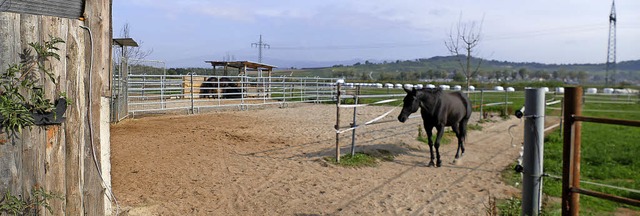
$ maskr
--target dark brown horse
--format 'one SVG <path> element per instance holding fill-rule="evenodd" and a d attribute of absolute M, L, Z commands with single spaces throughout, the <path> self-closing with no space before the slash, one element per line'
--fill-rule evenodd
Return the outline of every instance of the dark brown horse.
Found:
<path fill-rule="evenodd" d="M 219 88 L 218 78 L 214 77 L 210 77 L 204 81 L 200 87 L 200 93 L 199 97 L 202 98 L 217 98 L 220 89 Z"/>
<path fill-rule="evenodd" d="M 225 77 L 218 78 L 216 77 L 210 77 L 204 82 L 203 82 L 200 88 L 200 98 L 218 98 L 219 94 L 221 98 L 242 98 L 242 93 L 241 88 L 238 88 L 237 84 L 229 78 Z"/>
<path fill-rule="evenodd" d="M 461 92 L 444 92 L 440 89 L 426 89 L 416 90 L 415 88 L 410 90 L 405 88 L 407 94 L 404 99 L 403 109 L 398 117 L 399 122 L 405 122 L 410 114 L 416 112 L 420 108 L 424 126 L 427 133 L 428 144 L 430 148 L 430 154 L 431 158 L 429 166 L 434 166 L 434 157 L 433 148 L 434 144 L 432 140 L 432 129 L 435 127 L 437 131 L 437 136 L 435 142 L 435 146 L 437 161 L 436 166 L 441 167 L 441 161 L 439 151 L 440 141 L 443 135 L 446 126 L 450 126 L 455 133 L 458 140 L 458 146 L 454 162 L 464 154 L 464 145 L 467 128 L 467 123 L 471 115 L 472 109 L 470 100 Z"/>

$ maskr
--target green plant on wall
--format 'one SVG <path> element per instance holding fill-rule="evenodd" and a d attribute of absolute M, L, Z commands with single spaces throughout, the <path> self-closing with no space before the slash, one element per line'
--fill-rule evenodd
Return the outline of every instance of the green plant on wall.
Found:
<path fill-rule="evenodd" d="M 53 211 L 49 203 L 52 199 L 58 199 L 63 200 L 64 198 L 60 195 L 53 193 L 47 193 L 43 188 L 36 185 L 31 191 L 31 196 L 27 200 L 20 196 L 12 195 L 8 190 L 4 196 L 0 197 L 0 216 L 2 213 L 6 213 L 10 215 L 38 215 L 38 208 L 43 207 L 50 213 L 53 214 Z"/>
<path fill-rule="evenodd" d="M 20 62 L 9 66 L 0 77 L 0 117 L 2 126 L 6 133 L 16 137 L 16 132 L 21 133 L 24 128 L 34 125 L 34 119 L 31 113 L 43 113 L 52 112 L 55 108 L 55 104 L 45 97 L 45 92 L 42 85 L 48 79 L 55 84 L 56 80 L 53 72 L 47 68 L 46 63 L 52 58 L 59 60 L 60 56 L 55 51 L 59 50 L 55 45 L 59 43 L 65 43 L 62 39 L 50 36 L 50 39 L 42 44 L 38 43 L 28 43 L 35 53 L 33 55 L 31 49 L 24 49 L 20 56 Z"/>

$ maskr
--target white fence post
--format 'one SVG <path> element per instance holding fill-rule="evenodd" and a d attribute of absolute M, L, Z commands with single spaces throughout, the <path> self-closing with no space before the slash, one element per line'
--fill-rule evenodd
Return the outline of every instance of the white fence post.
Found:
<path fill-rule="evenodd" d="M 193 73 L 194 72 L 190 73 L 190 95 L 191 101 L 190 99 L 191 105 L 191 114 L 194 114 L 194 97 L 193 80 Z"/>

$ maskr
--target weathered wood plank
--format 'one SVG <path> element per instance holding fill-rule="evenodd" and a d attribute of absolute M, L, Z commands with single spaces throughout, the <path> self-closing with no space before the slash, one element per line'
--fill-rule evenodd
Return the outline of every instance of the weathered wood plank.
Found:
<path fill-rule="evenodd" d="M 91 151 L 92 158 L 85 158 L 85 188 L 84 193 L 85 213 L 89 215 L 105 215 L 105 191 L 102 185 L 103 181 L 99 173 L 102 169 L 104 162 L 101 154 L 103 145 L 109 145 L 109 140 L 102 140 L 100 134 L 109 132 L 109 128 L 102 128 L 100 123 L 102 116 L 101 109 L 109 109 L 109 106 L 101 107 L 101 95 L 110 95 L 110 90 L 106 84 L 108 81 L 108 76 L 111 65 L 110 59 L 111 39 L 110 31 L 111 17 L 110 5 L 111 1 L 107 0 L 100 0 L 96 1 L 87 1 L 85 7 L 86 20 L 85 23 L 92 31 L 93 35 L 93 58 L 91 72 L 91 76 L 88 87 L 90 102 L 88 105 L 91 112 L 88 114 L 90 134 L 87 135 L 94 140 L 89 140 L 85 146 L 85 151 Z M 91 63 L 91 58 L 85 60 Z M 87 165 L 92 162 L 92 166 Z"/>
<path fill-rule="evenodd" d="M 56 125 L 46 127 L 46 147 L 45 176 L 46 180 L 45 187 L 46 191 L 65 197 L 66 192 L 65 185 L 65 148 L 64 135 L 63 127 Z M 48 65 L 56 80 L 56 84 L 50 81 L 44 83 L 45 96 L 49 99 L 53 101 L 59 97 L 61 92 L 66 92 L 65 83 L 66 85 L 66 60 L 67 46 L 64 44 L 58 44 L 58 49 L 57 53 L 61 56 L 60 60 L 51 59 Z M 42 23 L 42 32 L 43 40 L 49 40 L 49 36 L 58 37 L 67 42 L 68 27 L 69 23 L 67 19 L 52 17 L 44 17 Z M 52 211 L 52 215 L 64 215 L 64 211 L 65 203 L 64 199 L 51 199 L 50 204 Z"/>
<path fill-rule="evenodd" d="M 15 142 L 15 140 L 11 140 L 7 134 L 0 132 L 0 194 L 5 194 L 8 190 L 14 194 L 22 192 L 22 178 L 20 170 L 22 170 L 22 147 L 21 142 Z M 3 12 L 0 12 L 0 39 L 0 66 L 0 71 L 5 71 L 9 65 L 18 62 L 18 53 L 20 49 L 20 18 L 19 14 Z"/>
<path fill-rule="evenodd" d="M 22 162 L 23 166 L 21 170 L 23 188 L 22 189 L 22 194 L 25 199 L 31 199 L 31 191 L 35 188 L 43 186 L 44 180 L 44 148 L 41 136 L 45 136 L 38 127 L 32 128 L 30 129 L 24 129 L 22 132 L 20 141 L 22 146 Z M 27 43 L 40 42 L 40 17 L 35 15 L 25 15 L 21 15 L 20 23 L 21 49 L 24 50 L 31 50 L 31 55 L 37 55 Z M 22 92 L 27 99 L 29 96 L 26 92 Z M 42 208 L 37 209 L 41 212 Z"/>
<path fill-rule="evenodd" d="M 85 84 L 84 79 L 86 72 L 86 67 L 84 59 L 86 55 L 85 50 L 85 34 L 79 26 L 83 23 L 76 20 L 70 20 L 66 44 L 67 50 L 66 81 L 67 95 L 71 103 L 67 110 L 66 115 L 67 119 L 64 125 L 64 134 L 66 161 L 65 159 L 66 208 L 66 215 L 84 215 L 82 186 L 84 183 L 84 148 L 85 138 L 84 133 L 86 114 Z"/>

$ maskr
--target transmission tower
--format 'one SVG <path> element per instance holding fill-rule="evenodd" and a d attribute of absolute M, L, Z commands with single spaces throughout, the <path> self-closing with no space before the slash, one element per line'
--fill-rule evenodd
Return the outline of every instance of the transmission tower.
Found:
<path fill-rule="evenodd" d="M 605 86 L 609 87 L 609 80 L 613 83 L 615 82 L 614 78 L 616 71 L 616 19 L 615 4 L 615 0 L 612 3 L 611 12 L 609 18 L 609 30 L 608 49 L 607 56 L 608 54 L 606 65 L 606 69 Z"/>
<path fill-rule="evenodd" d="M 260 37 L 259 42 L 255 43 L 252 43 L 252 47 L 257 47 L 259 51 L 258 60 L 259 63 L 262 63 L 262 58 L 263 48 L 268 49 L 270 48 L 270 45 L 263 42 L 262 39 L 262 35 L 260 35 Z"/>

